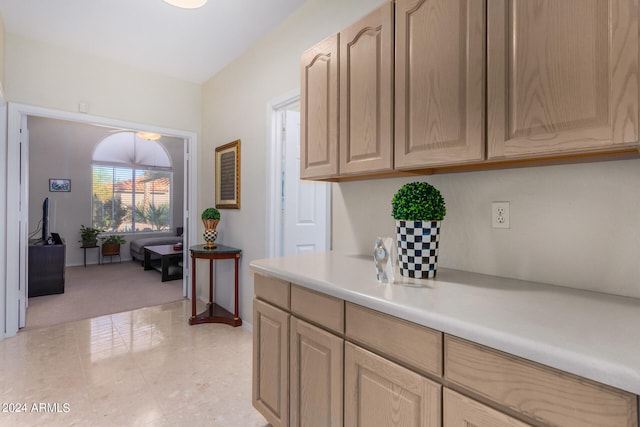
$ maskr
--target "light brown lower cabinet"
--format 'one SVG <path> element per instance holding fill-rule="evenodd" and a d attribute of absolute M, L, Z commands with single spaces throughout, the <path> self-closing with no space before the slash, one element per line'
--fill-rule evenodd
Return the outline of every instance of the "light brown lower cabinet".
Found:
<path fill-rule="evenodd" d="M 579 427 L 638 427 L 638 400 L 636 395 L 601 384 L 474 343 L 447 335 L 444 342 L 445 362 L 445 378 L 458 388 L 466 390 L 513 412 L 546 426 Z"/>
<path fill-rule="evenodd" d="M 443 407 L 443 427 L 528 427 L 529 425 L 515 419 L 451 390 L 443 388 L 443 398 L 444 402 Z"/>
<path fill-rule="evenodd" d="M 526 426 L 587 427 L 638 427 L 638 396 L 621 390 L 545 366 L 419 325 L 283 281 L 255 274 L 255 287 L 253 338 L 253 406 L 275 427 L 437 427 L 522 427 Z"/>
<path fill-rule="evenodd" d="M 253 318 L 253 378 L 252 399 L 253 405 L 269 422 L 274 427 L 284 427 L 289 426 L 289 324 L 290 314 L 271 305 L 256 299 L 254 303 Z"/>
<path fill-rule="evenodd" d="M 414 372 L 373 353 L 346 342 L 345 347 L 345 425 L 363 427 L 435 427 L 441 425 L 441 386 L 434 382 Z"/>
<path fill-rule="evenodd" d="M 291 317 L 290 388 L 290 417 L 292 426 L 315 426 L 338 427 L 343 426 L 343 383 L 344 339 L 299 319 Z"/>

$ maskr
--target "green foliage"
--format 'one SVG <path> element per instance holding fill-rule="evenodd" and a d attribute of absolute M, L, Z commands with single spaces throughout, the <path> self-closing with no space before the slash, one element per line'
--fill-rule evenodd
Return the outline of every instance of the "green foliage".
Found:
<path fill-rule="evenodd" d="M 110 235 L 106 236 L 100 237 L 102 244 L 119 244 L 121 245 L 126 243 L 126 240 L 123 236 L 119 235 Z"/>
<path fill-rule="evenodd" d="M 412 182 L 405 185 L 399 189 L 392 199 L 392 215 L 396 220 L 423 221 L 438 221 L 444 219 L 446 212 L 445 202 L 440 192 L 436 188 L 425 182 Z"/>
<path fill-rule="evenodd" d="M 100 200 L 96 194 L 94 194 L 93 203 L 93 226 L 100 227 L 109 230 L 117 230 L 123 222 L 123 221 L 130 213 L 127 207 L 123 205 L 122 200 L 118 197 L 112 199 Z"/>
<path fill-rule="evenodd" d="M 152 204 L 146 207 L 141 203 L 135 206 L 135 223 L 142 223 L 151 225 L 153 230 L 162 230 L 169 229 L 170 221 L 170 213 L 168 204 L 164 204 L 158 205 Z"/>
<path fill-rule="evenodd" d="M 215 208 L 210 207 L 205 209 L 202 214 L 202 220 L 206 219 L 219 220 L 221 216 L 219 210 Z"/>
<path fill-rule="evenodd" d="M 104 231 L 101 229 L 90 227 L 86 227 L 82 224 L 80 232 L 81 236 L 81 241 L 84 245 L 86 243 L 88 244 L 97 242 L 97 236 Z"/>

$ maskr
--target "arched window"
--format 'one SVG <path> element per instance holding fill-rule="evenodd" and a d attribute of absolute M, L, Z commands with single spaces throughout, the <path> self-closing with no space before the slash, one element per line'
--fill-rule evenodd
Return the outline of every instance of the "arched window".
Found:
<path fill-rule="evenodd" d="M 93 227 L 103 229 L 110 232 L 142 232 L 172 229 L 172 166 L 171 159 L 163 145 L 157 141 L 143 138 L 134 132 L 125 131 L 115 133 L 103 139 L 95 148 L 92 160 L 92 219 Z"/>

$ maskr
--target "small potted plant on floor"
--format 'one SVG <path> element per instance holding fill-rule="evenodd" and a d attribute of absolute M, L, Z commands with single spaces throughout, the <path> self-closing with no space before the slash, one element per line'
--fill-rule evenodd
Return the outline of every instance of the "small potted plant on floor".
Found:
<path fill-rule="evenodd" d="M 392 199 L 392 215 L 396 221 L 396 226 L 398 250 L 398 256 L 401 275 L 416 278 L 431 278 L 435 276 L 437 267 L 437 261 L 441 222 L 446 214 L 445 202 L 439 190 L 425 182 L 414 182 L 403 185 Z"/>
<path fill-rule="evenodd" d="M 201 216 L 205 229 L 203 236 L 206 243 L 205 248 L 212 249 L 216 247 L 215 242 L 217 238 L 217 232 L 216 228 L 220 220 L 221 216 L 219 210 L 210 206 L 203 211 Z"/>
<path fill-rule="evenodd" d="M 83 225 L 81 225 L 81 231 L 80 229 L 81 237 L 81 242 L 83 247 L 96 247 L 97 243 L 98 235 L 104 231 L 97 228 L 90 227 L 86 227 Z"/>
<path fill-rule="evenodd" d="M 113 256 L 120 255 L 120 246 L 126 243 L 126 239 L 120 235 L 108 235 L 100 237 L 102 245 L 102 256 Z"/>

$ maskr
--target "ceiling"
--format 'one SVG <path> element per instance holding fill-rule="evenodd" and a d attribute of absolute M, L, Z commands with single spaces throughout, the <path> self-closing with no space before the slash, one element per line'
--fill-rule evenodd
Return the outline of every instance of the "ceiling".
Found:
<path fill-rule="evenodd" d="M 7 33 L 14 33 L 32 39 L 65 47 L 149 70 L 175 78 L 201 84 L 224 67 L 303 4 L 307 0 L 210 0 L 200 9 L 179 9 L 160 0 L 0 0 L 0 10 L 3 16 Z"/>

